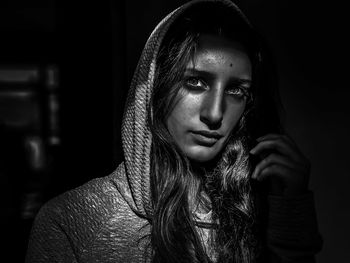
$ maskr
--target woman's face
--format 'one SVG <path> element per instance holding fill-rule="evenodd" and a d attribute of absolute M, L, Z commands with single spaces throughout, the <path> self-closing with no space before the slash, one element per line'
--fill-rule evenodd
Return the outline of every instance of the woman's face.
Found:
<path fill-rule="evenodd" d="M 230 134 L 238 122 L 245 108 L 248 93 L 251 85 L 252 71 L 251 63 L 243 48 L 239 43 L 231 41 L 221 37 L 209 35 L 202 35 L 199 40 L 199 44 L 192 60 L 188 62 L 184 76 L 184 84 L 178 92 L 175 104 L 166 120 L 167 128 L 177 144 L 189 159 L 200 162 L 204 162 L 209 161 L 216 157 L 224 147 L 228 139 Z"/>

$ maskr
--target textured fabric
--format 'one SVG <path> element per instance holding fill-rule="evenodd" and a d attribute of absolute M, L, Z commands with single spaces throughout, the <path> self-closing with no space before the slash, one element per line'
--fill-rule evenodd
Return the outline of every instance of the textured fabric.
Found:
<path fill-rule="evenodd" d="M 283 259 L 283 262 L 311 262 L 307 259 L 313 259 L 313 256 L 321 249 L 322 243 L 322 239 L 318 231 L 314 203 L 313 193 L 310 193 L 300 196 L 289 198 L 277 196 L 269 196 L 268 204 L 269 206 L 269 213 L 267 233 L 267 242 L 269 249 Z"/>
<path fill-rule="evenodd" d="M 80 187 L 67 192 L 51 200 L 42 207 L 34 222 L 30 238 L 26 262 L 145 262 L 149 262 L 151 251 L 149 247 L 150 224 L 147 219 L 152 212 L 150 205 L 150 151 L 152 138 L 146 119 L 152 92 L 156 58 L 161 42 L 169 27 L 188 7 L 209 2 L 225 5 L 232 10 L 233 14 L 239 16 L 246 21 L 243 15 L 234 4 L 226 0 L 202 0 L 190 2 L 172 12 L 153 31 L 146 44 L 133 77 L 126 104 L 122 127 L 122 142 L 125 159 L 111 175 L 93 180 Z M 293 200 L 274 197 L 270 197 L 270 219 L 268 243 L 269 249 L 288 262 L 292 260 L 311 262 L 313 255 L 319 248 L 321 243 L 317 233 L 317 227 L 313 210 L 313 199 L 309 196 Z M 301 233 L 309 233 L 310 238 L 306 238 L 302 248 L 296 246 L 299 240 L 295 239 L 288 241 L 294 234 L 296 228 Z M 297 212 L 299 221 L 295 222 L 287 220 L 291 215 L 289 209 L 290 204 L 294 205 Z M 287 231 L 290 225 L 294 231 Z M 283 221 L 288 223 L 283 227 Z"/>
<path fill-rule="evenodd" d="M 150 252 L 148 248 L 150 227 L 147 221 L 136 215 L 125 201 L 118 189 L 118 173 L 124 169 L 120 166 L 114 173 L 106 177 L 95 179 L 78 188 L 58 196 L 43 206 L 36 218 L 32 231 L 27 255 L 26 262 L 102 262 L 106 263 L 119 262 L 149 262 Z M 292 198 L 285 198 L 274 196 L 269 196 L 269 220 L 267 240 L 268 249 L 273 253 L 265 262 L 281 262 L 285 263 L 292 262 L 314 262 L 314 254 L 321 249 L 322 240 L 318 233 L 312 193 L 304 196 Z"/>
<path fill-rule="evenodd" d="M 147 251 L 146 246 L 149 240 L 145 237 L 149 232 L 149 226 L 147 221 L 137 216 L 125 201 L 118 190 L 117 186 L 118 180 L 118 174 L 125 169 L 120 165 L 116 172 L 107 177 L 95 179 L 78 188 L 63 194 L 51 200 L 42 207 L 35 220 L 31 235 L 26 261 L 31 262 L 144 262 Z"/>

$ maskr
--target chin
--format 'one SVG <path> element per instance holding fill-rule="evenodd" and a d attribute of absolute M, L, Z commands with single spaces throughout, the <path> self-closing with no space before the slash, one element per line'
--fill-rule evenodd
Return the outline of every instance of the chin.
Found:
<path fill-rule="evenodd" d="M 193 161 L 203 163 L 212 161 L 218 155 L 219 151 L 215 149 L 210 149 L 210 147 L 198 146 L 200 147 L 195 147 L 198 149 L 193 149 L 186 151 L 185 152 L 185 153 L 189 159 L 190 159 Z"/>

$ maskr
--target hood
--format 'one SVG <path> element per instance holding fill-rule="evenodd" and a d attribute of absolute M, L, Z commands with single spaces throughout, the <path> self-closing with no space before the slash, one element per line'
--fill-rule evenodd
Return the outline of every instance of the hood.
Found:
<path fill-rule="evenodd" d="M 238 7 L 229 0 L 196 0 L 189 2 L 178 8 L 169 14 L 159 23 L 151 34 L 146 43 L 133 76 L 126 103 L 122 125 L 122 142 L 124 154 L 124 162 L 117 168 L 125 170 L 117 179 L 118 190 L 134 212 L 138 215 L 147 218 L 147 215 L 152 215 L 150 197 L 150 157 L 152 138 L 151 132 L 147 123 L 147 111 L 150 105 L 150 99 L 152 94 L 156 64 L 156 59 L 163 39 L 169 28 L 184 12 L 190 8 L 196 8 L 211 3 L 224 6 L 231 10 L 234 17 L 240 17 L 243 21 L 249 25 L 248 21 Z"/>

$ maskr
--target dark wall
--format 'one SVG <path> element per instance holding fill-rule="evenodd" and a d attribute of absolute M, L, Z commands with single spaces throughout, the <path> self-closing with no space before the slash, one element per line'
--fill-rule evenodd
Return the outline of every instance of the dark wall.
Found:
<path fill-rule="evenodd" d="M 280 75 L 280 86 L 281 94 L 287 115 L 286 129 L 299 145 L 301 149 L 312 162 L 312 169 L 310 187 L 314 191 L 320 230 L 324 239 L 324 246 L 322 251 L 317 257 L 317 262 L 349 262 L 350 258 L 347 252 L 348 243 L 346 239 L 350 233 L 348 224 L 350 217 L 349 205 L 350 195 L 348 188 L 350 181 L 347 168 L 348 151 L 350 144 L 347 135 L 350 131 L 348 99 L 350 94 L 346 79 L 348 75 L 345 71 L 348 67 L 345 62 L 346 44 L 345 38 L 346 26 L 345 18 L 341 11 L 343 7 L 337 1 L 327 5 L 322 2 L 314 1 L 306 1 L 297 6 L 294 1 L 240 1 L 251 16 L 255 23 L 264 33 L 274 51 Z"/>
<path fill-rule="evenodd" d="M 66 1 L 17 1 L 0 8 L 0 29 L 3 36 L 1 46 L 1 64 L 33 63 L 42 66 L 50 64 L 58 65 L 61 105 L 61 133 L 62 143 L 54 160 L 51 176 L 47 184 L 45 200 L 59 193 L 72 188 L 95 177 L 104 176 L 111 172 L 122 158 L 120 147 L 120 124 L 126 91 L 139 56 L 150 33 L 159 21 L 169 12 L 186 1 L 164 1 L 160 0 L 138 1 L 104 1 L 81 5 Z M 324 5 L 316 1 L 304 1 L 302 5 L 295 5 L 295 1 L 261 0 L 236 1 L 251 20 L 262 32 L 273 51 L 280 76 L 280 89 L 287 116 L 286 128 L 312 163 L 310 188 L 314 190 L 320 230 L 324 238 L 324 248 L 317 258 L 317 262 L 350 262 L 350 257 L 347 252 L 350 215 L 348 202 L 350 198 L 348 187 L 350 181 L 346 167 L 349 145 L 348 100 L 350 93 L 345 80 L 347 67 L 344 63 L 346 23 L 342 19 L 340 3 Z"/>

